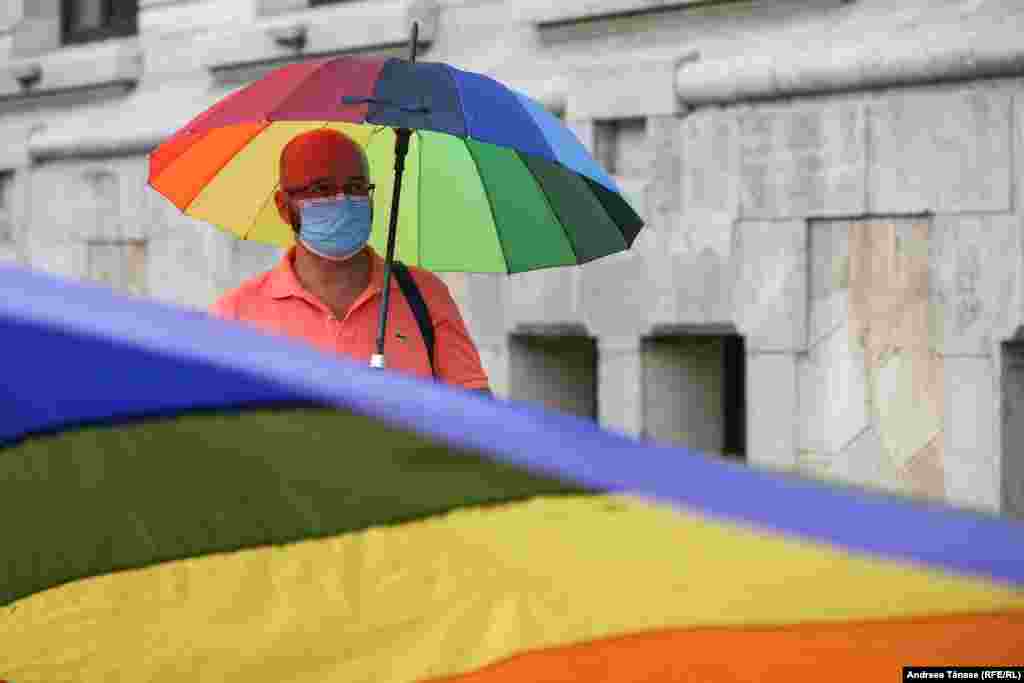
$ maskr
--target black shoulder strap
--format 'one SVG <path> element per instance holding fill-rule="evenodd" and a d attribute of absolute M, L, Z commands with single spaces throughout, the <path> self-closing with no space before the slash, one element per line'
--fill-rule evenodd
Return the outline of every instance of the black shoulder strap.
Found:
<path fill-rule="evenodd" d="M 393 261 L 392 266 L 392 271 L 396 277 L 398 284 L 411 308 L 420 329 L 421 334 L 426 346 L 428 358 L 432 374 L 436 379 L 436 370 L 434 362 L 434 353 L 435 339 L 433 325 L 428 308 L 413 277 L 406 266 L 398 261 Z"/>

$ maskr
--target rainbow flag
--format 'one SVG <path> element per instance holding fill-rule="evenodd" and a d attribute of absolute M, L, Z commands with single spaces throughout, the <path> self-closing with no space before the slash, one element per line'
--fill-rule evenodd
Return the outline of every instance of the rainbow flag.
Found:
<path fill-rule="evenodd" d="M 760 471 L 681 449 L 638 443 L 576 418 L 479 396 L 329 357 L 300 344 L 193 313 L 6 266 L 0 271 L 0 338 L 3 342 L 0 414 L 0 678 L 18 683 L 64 681 L 656 681 L 895 680 L 908 665 L 1020 665 L 1024 660 L 1024 524 Z"/>

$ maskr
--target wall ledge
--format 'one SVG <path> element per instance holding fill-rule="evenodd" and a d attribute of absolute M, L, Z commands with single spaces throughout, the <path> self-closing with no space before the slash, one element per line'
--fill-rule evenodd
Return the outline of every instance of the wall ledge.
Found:
<path fill-rule="evenodd" d="M 0 111 L 25 106 L 60 106 L 67 103 L 68 96 L 75 97 L 92 94 L 115 96 L 129 90 L 137 84 L 143 74 L 143 53 L 135 39 L 127 41 L 113 40 L 73 49 L 62 50 L 34 57 L 11 60 L 0 72 Z M 25 83 L 19 82 L 20 77 Z"/>
<path fill-rule="evenodd" d="M 170 88 L 157 88 L 133 93 L 130 98 L 117 102 L 100 102 L 93 106 L 82 109 L 33 133 L 28 139 L 27 152 L 30 163 L 42 163 L 73 159 L 91 159 L 146 155 L 200 113 L 227 95 L 231 91 L 222 89 L 211 91 L 207 82 L 197 82 L 175 87 L 176 93 L 169 93 Z M 114 127 L 101 124 L 115 116 L 132 123 L 127 126 Z"/>
<path fill-rule="evenodd" d="M 689 106 L 713 105 L 802 95 L 829 94 L 879 88 L 1024 75 L 1024 44 L 1019 35 L 1024 22 L 1024 7 L 1013 3 L 983 3 L 969 11 L 960 3 L 938 6 L 919 0 L 912 4 L 859 6 L 855 4 L 773 33 L 758 34 L 756 42 L 745 34 L 728 41 L 697 46 L 706 57 L 681 64 L 675 75 L 676 96 Z M 876 36 L 875 40 L 865 40 L 863 36 Z"/>
<path fill-rule="evenodd" d="M 366 0 L 362 2 L 330 5 L 307 10 L 293 11 L 284 16 L 268 17 L 256 22 L 255 26 L 238 32 L 229 43 L 212 51 L 203 64 L 218 81 L 228 83 L 245 82 L 275 67 L 312 58 L 345 54 L 371 54 L 385 56 L 406 56 L 412 21 L 419 21 L 419 48 L 428 50 L 437 33 L 441 5 L 434 0 L 398 1 L 394 0 L 378 1 Z M 299 32 L 305 33 L 300 46 L 282 44 L 281 37 Z"/>

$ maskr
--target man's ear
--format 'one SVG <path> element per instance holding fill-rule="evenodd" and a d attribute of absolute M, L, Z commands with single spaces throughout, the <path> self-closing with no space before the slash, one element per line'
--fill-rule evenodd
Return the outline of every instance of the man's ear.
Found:
<path fill-rule="evenodd" d="M 297 230 L 297 218 L 291 208 L 284 194 L 281 190 L 277 190 L 274 195 L 274 199 L 280 216 L 285 223 L 291 226 L 293 230 Z"/>

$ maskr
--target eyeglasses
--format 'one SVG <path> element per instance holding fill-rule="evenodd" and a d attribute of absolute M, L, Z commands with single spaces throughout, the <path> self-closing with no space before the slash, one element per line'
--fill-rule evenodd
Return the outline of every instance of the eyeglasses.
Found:
<path fill-rule="evenodd" d="M 318 180 L 305 187 L 290 189 L 284 189 L 285 193 L 296 199 L 305 198 L 331 196 L 342 194 L 350 196 L 368 197 L 372 200 L 376 185 L 368 182 L 362 178 L 351 178 L 340 186 L 332 180 Z"/>

